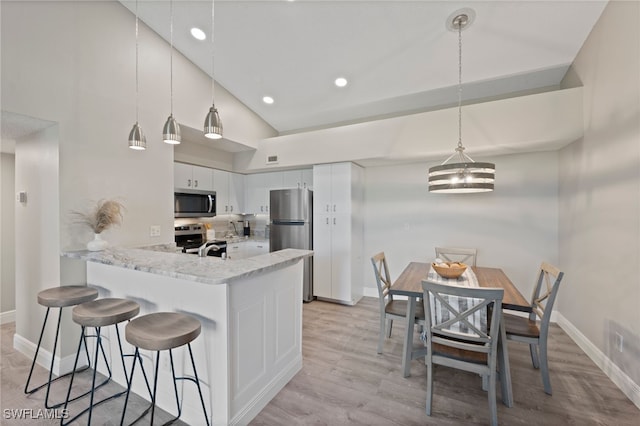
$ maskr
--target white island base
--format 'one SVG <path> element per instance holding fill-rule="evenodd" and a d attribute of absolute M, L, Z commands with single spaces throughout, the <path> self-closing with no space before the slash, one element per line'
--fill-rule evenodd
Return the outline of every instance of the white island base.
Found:
<path fill-rule="evenodd" d="M 227 283 L 211 284 L 136 270 L 128 266 L 117 266 L 87 261 L 87 284 L 99 289 L 100 297 L 121 297 L 137 301 L 141 307 L 140 315 L 161 311 L 183 312 L 195 316 L 202 323 L 202 334 L 191 344 L 210 419 L 214 425 L 248 424 L 302 367 L 301 335 L 303 255 L 299 259 L 234 278 Z M 178 381 L 179 392 L 184 403 L 181 420 L 193 425 L 205 424 L 196 386 L 190 381 Z M 175 414 L 176 410 L 168 352 L 161 353 L 157 405 L 165 410 Z M 104 327 L 103 332 L 116 382 L 126 386 L 113 327 Z M 177 375 L 192 375 L 187 347 L 173 350 Z M 143 397 L 150 399 L 138 363 L 132 391 Z M 155 354 L 143 351 L 144 366 L 152 382 Z M 124 323 L 120 329 L 125 353 L 133 353 L 133 349 L 124 338 Z M 130 369 L 132 359 L 128 358 L 126 367 Z M 229 266 L 218 263 L 213 268 Z M 131 412 L 126 419 L 135 419 Z"/>

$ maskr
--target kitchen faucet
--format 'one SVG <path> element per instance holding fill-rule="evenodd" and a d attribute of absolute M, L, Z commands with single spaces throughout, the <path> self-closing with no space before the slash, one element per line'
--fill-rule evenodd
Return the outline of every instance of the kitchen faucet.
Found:
<path fill-rule="evenodd" d="M 214 244 L 207 245 L 207 241 L 198 248 L 198 255 L 201 257 L 206 257 L 211 250 L 216 251 L 220 250 L 220 248 L 218 245 Z"/>

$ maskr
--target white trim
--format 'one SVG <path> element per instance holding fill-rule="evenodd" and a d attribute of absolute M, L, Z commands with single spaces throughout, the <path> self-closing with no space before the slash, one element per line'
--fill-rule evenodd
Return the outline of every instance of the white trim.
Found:
<path fill-rule="evenodd" d="M 33 359 L 37 345 L 33 343 L 29 340 L 16 333 L 14 335 L 14 349 L 21 353 L 30 359 Z M 53 371 L 55 375 L 65 374 L 72 371 L 76 355 L 75 353 L 62 358 L 57 355 L 54 361 Z M 51 364 L 52 355 L 50 351 L 41 347 L 38 354 L 37 363 L 48 371 Z M 88 365 L 88 363 L 84 349 L 80 355 L 77 368 L 81 368 Z"/>
<path fill-rule="evenodd" d="M 9 324 L 7 323 L 15 322 L 15 310 L 10 310 L 12 311 L 8 311 L 0 313 L 0 325 Z"/>
<path fill-rule="evenodd" d="M 640 407 L 640 386 L 637 384 L 616 365 L 599 349 L 578 330 L 575 326 L 558 312 L 558 324 L 590 358 L 622 391 L 639 409 Z"/>
<path fill-rule="evenodd" d="M 231 425 L 244 425 L 257 416 L 260 411 L 274 398 L 295 375 L 302 369 L 302 357 L 300 356 L 295 359 L 276 376 L 270 383 L 247 404 L 239 411 L 229 423 Z"/>

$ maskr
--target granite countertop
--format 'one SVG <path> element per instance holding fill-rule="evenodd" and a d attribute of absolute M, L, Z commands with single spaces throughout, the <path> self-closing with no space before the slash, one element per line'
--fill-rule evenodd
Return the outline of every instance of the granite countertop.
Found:
<path fill-rule="evenodd" d="M 191 254 L 176 253 L 170 244 L 145 248 L 127 248 L 111 247 L 99 252 L 83 251 L 65 251 L 60 255 L 67 257 L 151 273 L 164 276 L 210 284 L 221 284 L 252 276 L 293 264 L 305 257 L 311 256 L 314 252 L 309 250 L 287 249 L 243 259 L 228 259 L 224 260 L 213 256 L 201 257 Z"/>

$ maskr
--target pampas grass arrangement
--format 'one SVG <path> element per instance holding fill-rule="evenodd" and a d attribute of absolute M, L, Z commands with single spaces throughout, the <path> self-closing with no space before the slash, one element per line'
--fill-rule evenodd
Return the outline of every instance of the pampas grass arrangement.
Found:
<path fill-rule="evenodd" d="M 113 226 L 121 224 L 123 217 L 122 211 L 124 210 L 124 206 L 120 202 L 113 200 L 106 200 L 102 199 L 97 202 L 93 210 L 88 213 L 73 211 L 72 214 L 77 217 L 79 223 L 86 224 L 96 235 Z"/>

